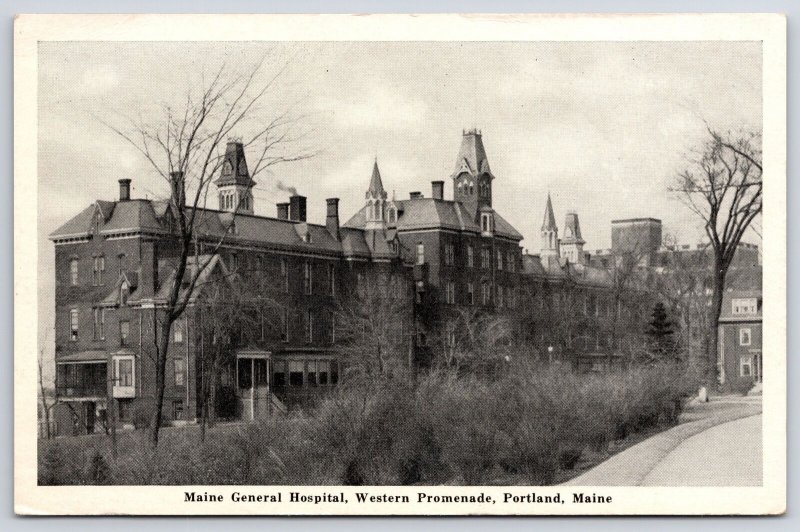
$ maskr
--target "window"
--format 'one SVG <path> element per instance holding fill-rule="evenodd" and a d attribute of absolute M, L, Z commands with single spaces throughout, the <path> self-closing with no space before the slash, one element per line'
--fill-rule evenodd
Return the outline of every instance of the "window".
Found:
<path fill-rule="evenodd" d="M 304 362 L 301 360 L 290 360 L 288 364 L 289 366 L 289 386 L 301 387 L 303 386 L 304 378 Z"/>
<path fill-rule="evenodd" d="M 481 264 L 482 268 L 487 269 L 491 268 L 490 267 L 491 257 L 490 249 L 488 248 L 484 248 L 482 249 L 481 260 Z"/>
<path fill-rule="evenodd" d="M 330 342 L 331 344 L 335 344 L 336 338 L 336 315 L 332 312 L 331 311 L 330 320 Z"/>
<path fill-rule="evenodd" d="M 490 285 L 487 283 L 483 283 L 482 286 L 482 302 L 485 306 L 490 304 L 491 300 L 491 292 Z"/>
<path fill-rule="evenodd" d="M 455 304 L 455 283 L 452 281 L 448 281 L 446 285 L 446 304 Z"/>
<path fill-rule="evenodd" d="M 114 374 L 115 385 L 122 387 L 129 387 L 133 386 L 133 359 L 129 356 L 124 358 L 115 358 L 114 362 L 115 376 Z"/>
<path fill-rule="evenodd" d="M 288 264 L 286 258 L 281 258 L 280 263 L 281 275 L 284 293 L 289 293 L 289 277 Z"/>
<path fill-rule="evenodd" d="M 732 300 L 732 315 L 753 315 L 757 314 L 758 306 L 757 298 L 738 298 Z"/>
<path fill-rule="evenodd" d="M 740 377 L 747 377 L 752 376 L 753 369 L 752 366 L 752 356 L 742 356 L 740 359 Z"/>
<path fill-rule="evenodd" d="M 470 267 L 474 267 L 474 249 L 472 245 L 467 246 L 467 266 Z"/>
<path fill-rule="evenodd" d="M 185 383 L 185 361 L 182 359 L 177 359 L 177 358 L 173 360 L 174 370 L 174 384 L 177 386 L 183 386 Z"/>
<path fill-rule="evenodd" d="M 336 291 L 335 288 L 335 264 L 329 264 L 328 267 L 329 294 L 331 296 L 335 296 Z"/>
<path fill-rule="evenodd" d="M 421 265 L 425 263 L 425 251 L 424 246 L 421 242 L 417 244 L 416 251 L 416 264 Z"/>
<path fill-rule="evenodd" d="M 103 276 L 105 268 L 105 260 L 104 256 L 98 256 L 94 258 L 93 273 L 93 285 L 103 285 Z"/>
<path fill-rule="evenodd" d="M 484 181 L 479 186 L 479 192 L 481 197 L 488 198 L 489 196 L 489 187 L 488 183 Z"/>
<path fill-rule="evenodd" d="M 281 313 L 281 339 L 284 343 L 289 341 L 289 322 L 288 309 L 283 309 Z"/>
<path fill-rule="evenodd" d="M 70 309 L 70 341 L 78 341 L 79 323 L 79 313 L 78 309 Z"/>
<path fill-rule="evenodd" d="M 314 324 L 313 315 L 311 310 L 306 310 L 306 343 L 313 343 L 313 332 Z"/>
<path fill-rule="evenodd" d="M 303 266 L 304 289 L 304 293 L 308 295 L 312 294 L 312 270 L 310 262 L 306 261 Z"/>
<path fill-rule="evenodd" d="M 497 253 L 496 257 L 497 261 L 497 269 L 501 271 L 503 270 L 503 255 L 502 251 L 498 250 Z"/>
<path fill-rule="evenodd" d="M 124 346 L 128 345 L 129 327 L 129 321 L 119 321 L 120 341 L 120 346 Z"/>
<path fill-rule="evenodd" d="M 330 381 L 330 372 L 331 360 L 317 360 L 317 380 L 319 385 L 322 386 L 328 385 Z"/>
<path fill-rule="evenodd" d="M 739 328 L 739 344 L 742 346 L 750 346 L 752 338 L 751 337 L 751 328 Z"/>
<path fill-rule="evenodd" d="M 259 272 L 263 272 L 264 268 L 264 257 L 262 254 L 258 254 L 256 258 L 257 264 L 257 271 Z"/>
<path fill-rule="evenodd" d="M 175 400 L 172 402 L 173 406 L 173 420 L 184 420 L 184 404 L 182 400 Z"/>
<path fill-rule="evenodd" d="M 388 215 L 388 223 L 393 224 L 397 222 L 397 211 L 396 207 L 392 206 L 390 206 L 387 211 Z"/>
<path fill-rule="evenodd" d="M 514 291 L 512 287 L 507 287 L 506 290 L 506 306 L 509 308 L 513 309 L 514 307 Z"/>
<path fill-rule="evenodd" d="M 118 259 L 119 267 L 118 274 L 121 275 L 127 268 L 127 259 L 126 255 L 123 253 L 118 255 Z"/>
<path fill-rule="evenodd" d="M 104 329 L 104 308 L 93 308 L 93 340 L 105 340 Z"/>
<path fill-rule="evenodd" d="M 474 284 L 470 282 L 470 283 L 467 284 L 467 296 L 468 304 L 470 305 L 474 305 Z"/>
<path fill-rule="evenodd" d="M 452 348 L 456 346 L 456 337 L 455 326 L 452 322 L 448 322 L 445 329 L 445 342 L 447 347 Z"/>
<path fill-rule="evenodd" d="M 515 272 L 516 270 L 516 265 L 515 256 L 513 252 L 509 251 L 507 254 L 507 270 L 511 272 Z"/>
<path fill-rule="evenodd" d="M 452 243 L 448 243 L 444 245 L 445 265 L 454 265 L 455 248 Z"/>
<path fill-rule="evenodd" d="M 492 223 L 492 217 L 491 213 L 481 213 L 481 228 L 482 232 L 493 232 Z"/>
<path fill-rule="evenodd" d="M 504 306 L 504 291 L 503 287 L 498 287 L 496 293 L 497 300 L 496 304 L 497 308 L 500 308 Z"/>
<path fill-rule="evenodd" d="M 234 272 L 238 269 L 238 256 L 236 253 L 232 253 L 231 256 L 231 267 Z"/>
<path fill-rule="evenodd" d="M 79 270 L 79 259 L 75 258 L 70 260 L 70 284 L 73 286 L 78 286 L 79 282 L 78 274 Z"/>
<path fill-rule="evenodd" d="M 184 319 L 177 319 L 173 324 L 173 341 L 176 343 L 181 343 L 183 340 L 183 327 Z"/>

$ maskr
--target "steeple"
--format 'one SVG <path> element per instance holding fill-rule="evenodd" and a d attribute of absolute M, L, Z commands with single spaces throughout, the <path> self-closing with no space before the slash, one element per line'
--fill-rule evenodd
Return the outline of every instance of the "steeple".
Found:
<path fill-rule="evenodd" d="M 386 225 L 386 202 L 387 194 L 383 186 L 381 177 L 376 157 L 374 163 L 372 173 L 370 180 L 369 187 L 365 195 L 366 201 L 366 229 L 371 230 L 378 230 L 385 229 Z"/>
<path fill-rule="evenodd" d="M 548 194 L 547 202 L 543 222 L 541 229 L 541 247 L 540 254 L 543 262 L 548 261 L 552 258 L 558 258 L 560 254 L 559 250 L 558 229 L 556 225 L 550 194 Z"/>
<path fill-rule="evenodd" d="M 492 181 L 494 177 L 489 166 L 487 155 L 483 144 L 481 131 L 476 129 L 462 130 L 462 140 L 453 172 L 450 176 L 453 180 L 454 192 L 453 196 L 455 201 L 461 202 L 470 212 L 477 216 L 477 212 L 481 206 L 491 207 L 492 201 Z"/>
<path fill-rule="evenodd" d="M 219 204 L 219 210 L 251 214 L 254 210 L 252 190 L 256 183 L 250 176 L 246 161 L 243 144 L 240 139 L 232 139 L 227 142 L 226 149 L 219 177 L 215 182 L 218 188 Z"/>
<path fill-rule="evenodd" d="M 564 233 L 561 242 L 561 252 L 562 256 L 568 258 L 572 263 L 579 264 L 584 264 L 585 260 L 583 249 L 585 242 L 582 238 L 581 233 L 578 215 L 575 211 L 571 211 L 566 214 Z"/>
<path fill-rule="evenodd" d="M 370 183 L 366 194 L 366 198 L 378 198 L 385 199 L 387 198 L 387 194 L 383 186 L 381 177 L 376 157 L 374 163 Z"/>

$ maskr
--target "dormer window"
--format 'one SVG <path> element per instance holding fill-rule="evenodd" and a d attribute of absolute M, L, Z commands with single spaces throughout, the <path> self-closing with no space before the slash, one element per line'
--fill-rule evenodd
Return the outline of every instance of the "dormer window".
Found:
<path fill-rule="evenodd" d="M 481 213 L 481 231 L 484 233 L 491 233 L 493 230 L 493 222 L 491 213 Z"/>

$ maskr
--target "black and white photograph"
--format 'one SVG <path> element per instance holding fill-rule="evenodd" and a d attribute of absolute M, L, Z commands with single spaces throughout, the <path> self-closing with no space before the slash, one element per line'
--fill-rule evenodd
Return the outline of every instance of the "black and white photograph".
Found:
<path fill-rule="evenodd" d="M 664 22 L 677 38 L 624 36 L 637 20 L 603 20 L 561 20 L 567 38 L 534 36 L 549 20 L 458 20 L 438 39 L 430 28 L 450 26 L 448 17 L 302 17 L 199 16 L 194 39 L 191 17 L 87 17 L 85 40 L 57 16 L 17 19 L 17 83 L 28 82 L 28 95 L 19 92 L 15 150 L 32 154 L 15 169 L 17 270 L 31 285 L 16 301 L 16 460 L 26 460 L 24 487 L 18 477 L 17 513 L 115 513 L 93 493 L 130 493 L 121 513 L 412 514 L 782 513 L 785 503 L 785 62 L 785 20 L 776 15 L 738 15 L 741 38 L 712 36 L 725 20 L 708 20 L 709 36 L 674 15 Z M 717 488 L 731 488 L 751 505 L 717 499 Z M 282 30 L 257 36 L 260 23 Z M 125 31 L 114 37 L 103 20 Z"/>

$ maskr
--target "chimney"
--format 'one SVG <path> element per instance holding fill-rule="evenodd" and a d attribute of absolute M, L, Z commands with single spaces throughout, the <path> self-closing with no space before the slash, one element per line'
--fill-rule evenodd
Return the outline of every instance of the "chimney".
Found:
<path fill-rule="evenodd" d="M 338 206 L 339 198 L 326 198 L 327 207 L 326 226 L 329 233 L 338 240 L 340 240 L 339 228 L 340 228 L 338 212 Z"/>
<path fill-rule="evenodd" d="M 119 182 L 119 201 L 130 201 L 130 189 L 131 179 L 119 179 L 118 184 Z"/>
<path fill-rule="evenodd" d="M 418 191 L 413 191 L 415 192 L 410 192 L 410 199 L 418 199 L 423 198 L 423 197 L 422 193 Z"/>
<path fill-rule="evenodd" d="M 294 195 L 290 197 L 290 220 L 304 222 L 306 221 L 306 197 L 299 195 Z"/>
<path fill-rule="evenodd" d="M 432 196 L 434 199 L 443 200 L 444 181 L 432 181 Z"/>
<path fill-rule="evenodd" d="M 289 220 L 289 205 L 288 201 L 283 203 L 277 203 L 277 218 L 283 220 Z"/>

